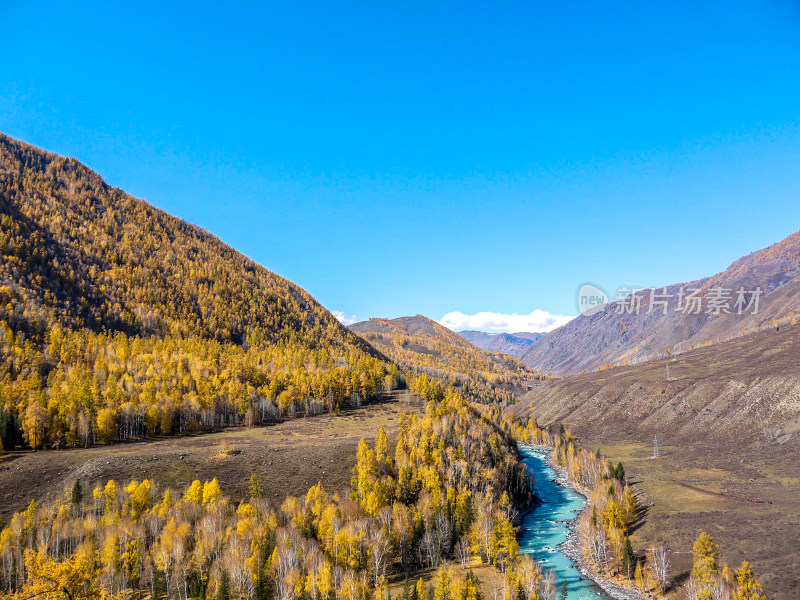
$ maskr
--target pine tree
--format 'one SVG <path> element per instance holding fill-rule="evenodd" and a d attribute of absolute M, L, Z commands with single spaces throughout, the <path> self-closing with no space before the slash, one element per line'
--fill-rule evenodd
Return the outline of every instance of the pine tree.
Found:
<path fill-rule="evenodd" d="M 415 600 L 427 600 L 427 592 L 426 585 L 424 580 L 421 576 L 417 582 L 415 588 Z"/>
<path fill-rule="evenodd" d="M 253 473 L 250 478 L 249 485 L 249 495 L 251 499 L 256 499 L 263 498 L 264 496 L 260 480 L 257 474 Z"/>
<path fill-rule="evenodd" d="M 716 577 L 720 572 L 718 547 L 707 533 L 702 532 L 693 545 L 693 568 L 690 577 L 699 590 L 697 596 L 698 600 L 711 600 L 716 582 Z"/>
<path fill-rule="evenodd" d="M 388 437 L 383 427 L 381 427 L 377 435 L 375 449 L 376 461 L 379 467 L 383 467 L 386 462 L 388 454 Z"/>
<path fill-rule="evenodd" d="M 720 572 L 718 546 L 706 532 L 702 532 L 693 545 L 693 562 L 692 577 L 703 583 L 711 583 L 713 576 Z"/>
<path fill-rule="evenodd" d="M 204 482 L 202 490 L 202 504 L 204 505 L 213 504 L 222 495 L 222 491 L 219 485 L 217 478 L 213 478 L 211 482 Z"/>
<path fill-rule="evenodd" d="M 221 573 L 217 593 L 216 600 L 230 600 L 230 592 L 227 572 L 223 569 Z"/>
<path fill-rule="evenodd" d="M 463 600 L 483 600 L 480 592 L 481 584 L 477 576 L 470 570 L 467 575 L 466 580 L 466 588 Z"/>
<path fill-rule="evenodd" d="M 406 577 L 404 583 L 402 590 L 399 596 L 398 595 L 398 600 L 412 600 L 410 596 L 411 596 L 411 586 L 408 577 Z"/>
<path fill-rule="evenodd" d="M 203 498 L 203 484 L 198 480 L 194 480 L 190 485 L 186 492 L 184 496 L 184 500 L 188 503 L 195 504 L 202 504 Z"/>
<path fill-rule="evenodd" d="M 624 545 L 622 563 L 623 571 L 629 580 L 633 577 L 636 563 L 636 559 L 632 547 L 629 537 L 626 535 Z"/>
<path fill-rule="evenodd" d="M 71 503 L 76 509 L 79 508 L 82 503 L 83 499 L 83 493 L 79 477 L 75 481 L 71 491 Z"/>
<path fill-rule="evenodd" d="M 637 561 L 634 575 L 634 579 L 636 586 L 639 590 L 644 590 L 645 586 L 645 579 L 641 561 Z"/>
<path fill-rule="evenodd" d="M 115 513 L 117 506 L 117 488 L 115 480 L 109 480 L 104 488 L 103 493 L 105 500 L 104 514 L 110 517 Z"/>
<path fill-rule="evenodd" d="M 559 596 L 560 600 L 566 600 L 568 593 L 568 584 L 566 580 L 565 579 L 560 587 L 560 592 Z"/>

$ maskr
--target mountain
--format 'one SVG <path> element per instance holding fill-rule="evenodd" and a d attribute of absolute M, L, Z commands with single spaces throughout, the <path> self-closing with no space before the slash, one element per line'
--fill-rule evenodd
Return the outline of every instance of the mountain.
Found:
<path fill-rule="evenodd" d="M 457 333 L 475 345 L 485 350 L 504 353 L 514 357 L 518 357 L 524 353 L 530 346 L 544 334 L 523 332 L 515 333 L 488 333 L 480 331 L 465 330 Z"/>
<path fill-rule="evenodd" d="M 505 354 L 484 351 L 451 330 L 424 316 L 417 316 L 392 319 L 373 319 L 352 324 L 349 328 L 360 335 L 399 364 L 403 368 L 437 378 L 459 387 L 474 400 L 485 402 L 498 401 L 505 403 L 514 401 L 518 394 L 525 392 L 542 378 L 541 374 L 530 369 L 514 358 Z"/>
<path fill-rule="evenodd" d="M 651 290 L 638 293 L 640 308 L 637 314 L 631 305 L 618 301 L 610 303 L 595 313 L 581 315 L 533 343 L 519 358 L 534 369 L 553 375 L 568 375 L 612 365 L 638 362 L 681 352 L 708 343 L 717 343 L 771 326 L 777 321 L 792 321 L 800 309 L 800 232 L 796 232 L 778 243 L 738 259 L 722 272 L 710 277 L 657 289 L 652 298 L 654 309 L 651 313 Z M 694 288 L 703 301 L 700 314 L 687 314 L 677 309 L 681 287 L 685 295 Z M 716 290 L 727 290 L 729 314 L 708 312 Z M 756 288 L 762 289 L 757 313 L 754 305 L 747 309 Z M 739 315 L 736 304 L 739 289 L 745 290 L 743 309 Z M 667 300 L 667 311 L 658 303 Z"/>
<path fill-rule="evenodd" d="M 0 134 L 0 435 L 4 444 L 73 443 L 162 434 L 317 411 L 371 396 L 385 387 L 387 374 L 398 372 L 378 351 L 344 327 L 304 289 L 253 262 L 205 231 L 110 186 L 77 160 L 57 156 Z"/>

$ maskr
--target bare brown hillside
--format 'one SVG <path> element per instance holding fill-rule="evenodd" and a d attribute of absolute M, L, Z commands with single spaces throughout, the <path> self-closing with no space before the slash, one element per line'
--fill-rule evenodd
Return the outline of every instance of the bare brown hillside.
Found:
<path fill-rule="evenodd" d="M 595 370 L 604 364 L 639 362 L 683 351 L 711 340 L 717 342 L 727 340 L 746 332 L 758 331 L 778 319 L 792 319 L 800 310 L 800 231 L 769 247 L 752 253 L 735 261 L 724 271 L 712 276 L 690 282 L 671 285 L 656 290 L 654 310 L 650 310 L 651 290 L 640 292 L 640 311 L 622 311 L 619 302 L 611 302 L 598 312 L 590 315 L 582 315 L 534 342 L 519 358 L 528 365 L 547 374 L 566 375 Z M 681 287 L 686 292 L 697 288 L 704 300 L 700 312 L 676 310 Z M 726 289 L 730 295 L 729 314 L 708 312 L 708 298 L 714 288 Z M 761 288 L 758 310 L 735 310 L 736 291 L 740 289 L 749 292 Z M 671 299 L 666 311 L 656 301 L 667 296 Z"/>
<path fill-rule="evenodd" d="M 527 399 L 535 402 L 537 416 L 545 422 L 564 422 L 577 427 L 585 426 L 623 433 L 654 434 L 689 442 L 710 437 L 726 440 L 733 434 L 750 436 L 754 443 L 768 443 L 777 440 L 788 441 L 800 428 L 800 326 L 751 334 L 729 342 L 702 348 L 672 358 L 549 381 L 537 386 Z M 671 378 L 667 382 L 667 365 Z"/>

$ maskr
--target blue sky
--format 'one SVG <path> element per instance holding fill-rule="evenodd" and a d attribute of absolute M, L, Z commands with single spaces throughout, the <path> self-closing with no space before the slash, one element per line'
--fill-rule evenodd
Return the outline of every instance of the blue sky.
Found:
<path fill-rule="evenodd" d="M 515 314 L 575 314 L 576 289 L 587 280 L 605 287 L 662 285 L 718 272 L 741 255 L 773 243 L 800 228 L 800 11 L 793 2 L 445 2 L 35 3 L 7 0 L 0 3 L 5 52 L 0 77 L 0 131 L 47 149 L 81 159 L 112 184 L 203 227 L 268 268 L 300 284 L 331 309 L 363 318 L 421 313 L 437 319 L 449 312 Z"/>

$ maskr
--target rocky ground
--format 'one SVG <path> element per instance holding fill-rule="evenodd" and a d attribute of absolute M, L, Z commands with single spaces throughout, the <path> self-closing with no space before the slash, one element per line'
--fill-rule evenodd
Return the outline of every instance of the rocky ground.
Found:
<path fill-rule="evenodd" d="M 585 560 L 578 544 L 578 538 L 576 530 L 577 522 L 581 515 L 580 514 L 566 522 L 570 530 L 566 541 L 559 546 L 563 553 L 573 561 L 582 575 L 593 580 L 610 596 L 616 600 L 644 600 L 645 597 L 635 590 L 619 584 L 595 572 Z M 546 464 L 556 472 L 555 481 L 561 486 L 571 488 L 585 497 L 588 495 L 588 490 L 581 488 L 569 479 L 566 469 L 561 468 L 553 462 L 550 453 L 545 453 Z"/>

